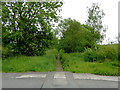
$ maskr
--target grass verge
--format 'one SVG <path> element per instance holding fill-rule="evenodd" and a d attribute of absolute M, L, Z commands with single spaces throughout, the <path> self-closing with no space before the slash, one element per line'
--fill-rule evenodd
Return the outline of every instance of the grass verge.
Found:
<path fill-rule="evenodd" d="M 120 76 L 118 73 L 118 68 L 119 68 L 118 64 L 118 60 L 115 60 L 110 62 L 109 60 L 105 60 L 105 61 L 101 63 L 99 62 L 85 62 L 84 60 L 84 56 L 83 54 L 85 53 L 69 53 L 71 54 L 64 53 L 63 55 L 62 53 L 61 62 L 62 66 L 64 71 L 70 71 L 74 73 L 87 73 L 100 75 L 115 76 Z"/>
<path fill-rule="evenodd" d="M 37 72 L 42 72 L 55 71 L 56 69 L 56 59 L 55 54 L 56 56 L 57 50 L 55 49 L 51 49 L 53 50 L 49 50 L 45 53 L 47 54 L 43 56 L 20 56 L 10 57 L 6 59 L 3 61 L 2 62 L 2 72 L 32 72 L 30 71 Z"/>

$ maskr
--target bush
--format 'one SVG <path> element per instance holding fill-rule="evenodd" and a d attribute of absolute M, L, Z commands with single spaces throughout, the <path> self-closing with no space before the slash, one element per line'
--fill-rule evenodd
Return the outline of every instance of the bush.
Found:
<path fill-rule="evenodd" d="M 64 50 L 62 49 L 60 49 L 59 52 L 60 59 L 62 59 L 64 52 Z"/>
<path fill-rule="evenodd" d="M 96 51 L 97 55 L 96 53 L 97 57 L 97 60 L 103 60 L 107 59 L 114 60 L 118 59 L 118 51 L 114 46 L 108 45 L 106 46 L 102 46 Z"/>
<path fill-rule="evenodd" d="M 120 62 L 120 44 L 118 44 L 118 59 Z"/>
<path fill-rule="evenodd" d="M 104 45 L 106 46 L 102 45 L 104 46 L 99 46 L 99 48 L 95 51 L 90 48 L 86 49 L 84 52 L 84 57 L 85 61 L 93 62 L 94 61 L 100 61 L 104 62 L 106 60 L 112 60 L 110 61 L 118 60 L 118 52 L 117 45 Z"/>
<path fill-rule="evenodd" d="M 96 61 L 97 56 L 96 58 L 96 52 L 90 48 L 86 49 L 85 48 L 84 56 L 84 60 L 87 61 L 92 62 Z"/>
<path fill-rule="evenodd" d="M 10 53 L 8 49 L 4 47 L 2 47 L 2 60 L 3 60 L 8 57 L 9 57 Z"/>
<path fill-rule="evenodd" d="M 62 48 L 59 52 L 60 57 L 60 61 L 62 65 L 62 68 L 65 69 L 67 67 L 69 67 L 69 62 L 70 60 L 69 55 L 70 54 L 66 53 L 65 52 Z"/>

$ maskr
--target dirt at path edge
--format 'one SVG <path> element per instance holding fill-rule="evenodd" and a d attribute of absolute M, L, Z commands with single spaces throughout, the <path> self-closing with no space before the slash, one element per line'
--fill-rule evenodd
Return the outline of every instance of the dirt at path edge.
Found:
<path fill-rule="evenodd" d="M 58 56 L 56 64 L 56 71 L 58 72 L 62 72 L 63 70 L 60 60 L 60 57 L 58 53 Z"/>

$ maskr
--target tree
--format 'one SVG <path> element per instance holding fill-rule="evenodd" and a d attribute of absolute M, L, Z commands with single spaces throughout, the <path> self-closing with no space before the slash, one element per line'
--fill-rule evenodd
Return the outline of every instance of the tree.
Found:
<path fill-rule="evenodd" d="M 71 18 L 66 18 L 68 19 L 60 20 L 60 21 L 58 25 L 54 30 L 54 34 L 60 39 L 63 35 L 63 34 L 67 29 L 73 21 Z"/>
<path fill-rule="evenodd" d="M 92 8 L 88 8 L 88 18 L 86 22 L 86 24 L 92 28 L 93 28 L 95 34 L 94 35 L 94 39 L 95 51 L 97 48 L 96 47 L 96 43 L 101 42 L 99 41 L 103 40 L 104 34 L 103 34 L 100 33 L 103 31 L 103 33 L 105 32 L 107 28 L 106 27 L 104 28 L 102 24 L 102 19 L 105 15 L 105 14 L 102 9 L 101 11 L 100 8 L 98 4 L 97 3 L 93 3 L 91 7 Z"/>
<path fill-rule="evenodd" d="M 85 48 L 92 48 L 93 46 L 92 47 L 93 43 L 92 45 L 93 41 L 93 29 L 87 25 L 81 24 L 79 24 L 81 23 L 75 20 L 73 20 L 70 18 L 66 19 L 65 19 L 59 23 L 57 29 L 55 29 L 59 32 L 62 32 L 62 35 L 60 41 L 60 46 L 58 47 L 62 47 L 60 48 L 66 50 L 64 51 L 68 53 L 75 52 L 80 52 L 84 51 Z"/>
<path fill-rule="evenodd" d="M 82 28 L 80 23 L 75 20 L 73 20 L 73 21 L 69 26 L 65 32 L 63 32 L 63 36 L 62 39 L 64 44 L 63 45 L 66 52 L 74 52 L 78 50 L 80 48 L 77 46 L 81 45 L 81 43 L 80 39 L 83 39 L 79 37 L 82 35 L 80 35 Z"/>
<path fill-rule="evenodd" d="M 50 46 L 49 44 L 50 48 L 56 48 L 57 50 L 58 46 L 58 39 L 53 33 L 53 39 L 51 41 Z"/>
<path fill-rule="evenodd" d="M 58 21 L 59 17 L 57 12 L 60 11 L 61 11 L 61 7 L 63 4 L 63 2 L 62 1 L 54 2 L 50 1 L 52 2 L 2 2 L 2 36 L 3 46 L 9 49 L 10 52 L 14 54 L 32 55 L 40 55 L 44 54 L 46 48 L 49 47 L 49 43 L 50 43 L 53 37 L 53 35 L 51 32 L 51 30 L 53 25 L 52 23 Z"/>

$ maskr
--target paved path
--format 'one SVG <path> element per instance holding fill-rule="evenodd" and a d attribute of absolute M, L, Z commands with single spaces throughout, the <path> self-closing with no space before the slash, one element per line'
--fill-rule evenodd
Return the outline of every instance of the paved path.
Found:
<path fill-rule="evenodd" d="M 79 74 L 68 72 L 30 72 L 26 73 L 3 73 L 2 76 L 2 87 L 5 88 L 118 88 L 118 77 L 109 76 L 105 77 L 107 76 L 103 76 L 90 74 Z"/>
<path fill-rule="evenodd" d="M 56 64 L 56 71 L 58 72 L 62 72 L 63 71 L 62 66 L 60 61 L 60 57 L 58 53 L 58 56 Z"/>

